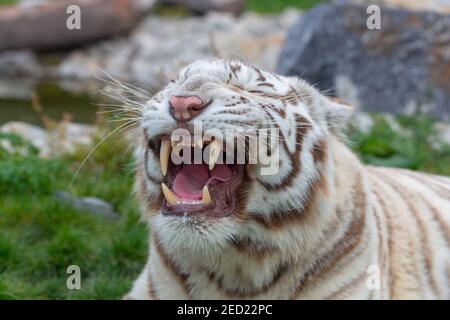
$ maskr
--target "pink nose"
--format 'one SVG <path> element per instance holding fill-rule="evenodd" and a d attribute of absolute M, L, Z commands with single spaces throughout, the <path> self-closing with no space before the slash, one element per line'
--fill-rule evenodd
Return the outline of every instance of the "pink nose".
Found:
<path fill-rule="evenodd" d="M 169 100 L 169 104 L 171 108 L 171 113 L 174 118 L 179 121 L 187 121 L 193 118 L 203 110 L 204 104 L 202 100 L 197 96 L 172 96 Z"/>

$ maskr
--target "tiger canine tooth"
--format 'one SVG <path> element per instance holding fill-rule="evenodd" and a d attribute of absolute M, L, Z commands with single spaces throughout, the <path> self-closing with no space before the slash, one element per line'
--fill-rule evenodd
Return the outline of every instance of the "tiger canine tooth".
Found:
<path fill-rule="evenodd" d="M 202 204 L 209 204 L 211 201 L 211 197 L 207 186 L 206 185 L 203 187 L 202 196 Z"/>
<path fill-rule="evenodd" d="M 162 183 L 162 189 L 164 196 L 166 200 L 169 205 L 173 205 L 179 203 L 180 201 L 181 200 L 163 183 Z"/>
<path fill-rule="evenodd" d="M 214 167 L 220 155 L 220 153 L 222 145 L 220 141 L 216 140 L 215 140 L 211 142 L 209 146 L 210 147 L 209 152 L 209 170 L 211 171 Z"/>
<path fill-rule="evenodd" d="M 168 167 L 168 162 L 171 150 L 171 144 L 169 140 L 163 140 L 161 141 L 160 154 L 160 165 L 163 176 L 166 176 Z"/>

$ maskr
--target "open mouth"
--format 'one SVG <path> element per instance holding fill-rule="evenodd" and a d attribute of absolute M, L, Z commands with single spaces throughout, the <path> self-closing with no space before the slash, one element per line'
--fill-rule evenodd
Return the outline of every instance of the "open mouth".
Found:
<path fill-rule="evenodd" d="M 233 213 L 236 205 L 236 190 L 242 181 L 244 169 L 244 164 L 229 163 L 227 155 L 237 150 L 230 150 L 226 152 L 222 142 L 218 140 L 206 141 L 198 139 L 191 143 L 187 144 L 185 142 L 175 143 L 165 136 L 160 138 L 160 163 L 162 173 L 165 177 L 165 181 L 162 185 L 163 198 L 161 208 L 162 214 L 183 216 L 188 215 L 198 215 L 217 218 L 229 216 Z"/>

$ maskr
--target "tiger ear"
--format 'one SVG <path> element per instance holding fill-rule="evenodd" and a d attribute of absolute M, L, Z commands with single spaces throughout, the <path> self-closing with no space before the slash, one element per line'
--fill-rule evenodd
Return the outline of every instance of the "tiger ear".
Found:
<path fill-rule="evenodd" d="M 334 131 L 338 131 L 349 123 L 354 111 L 353 107 L 338 99 L 334 98 L 327 98 L 327 102 L 325 105 L 325 118 L 328 126 L 330 130 Z"/>

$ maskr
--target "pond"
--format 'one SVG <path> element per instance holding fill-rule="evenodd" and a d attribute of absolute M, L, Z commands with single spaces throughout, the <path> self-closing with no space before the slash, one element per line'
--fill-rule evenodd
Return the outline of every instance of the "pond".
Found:
<path fill-rule="evenodd" d="M 51 83 L 44 83 L 36 86 L 35 93 L 39 100 L 39 104 L 42 108 L 42 113 L 54 120 L 60 120 L 65 113 L 69 113 L 73 122 L 84 123 L 94 123 L 97 117 L 99 98 L 89 95 L 85 93 L 81 94 L 75 94 L 60 88 L 57 84 Z M 0 99 L 0 125 L 10 121 L 21 121 L 42 126 L 41 116 L 35 111 L 31 100 L 22 100 Z"/>

